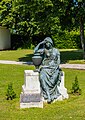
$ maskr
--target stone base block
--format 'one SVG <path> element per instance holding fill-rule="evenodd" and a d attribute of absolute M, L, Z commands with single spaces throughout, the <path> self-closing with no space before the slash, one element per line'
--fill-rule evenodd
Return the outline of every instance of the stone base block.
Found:
<path fill-rule="evenodd" d="M 68 99 L 69 97 L 67 91 L 66 87 L 65 89 L 64 81 L 65 77 L 65 74 L 62 70 L 61 81 L 60 86 L 58 86 L 59 93 L 62 95 L 62 99 Z"/>
<path fill-rule="evenodd" d="M 43 102 L 41 93 L 40 88 L 39 77 L 39 73 L 37 72 L 32 71 L 34 70 L 25 70 L 24 72 L 25 82 L 24 80 L 24 85 L 22 85 L 22 91 L 20 95 L 20 108 L 25 108 L 36 107 L 43 108 Z"/>
<path fill-rule="evenodd" d="M 36 94 L 32 93 L 31 94 L 29 93 L 27 94 L 21 93 L 20 98 L 20 102 L 22 103 L 35 102 L 40 102 L 42 99 L 40 94 Z"/>
<path fill-rule="evenodd" d="M 28 103 L 20 103 L 20 108 L 29 108 L 34 107 L 43 108 L 43 103 L 41 102 L 32 102 Z"/>
<path fill-rule="evenodd" d="M 36 107 L 43 108 L 43 102 L 40 94 L 27 94 L 21 93 L 20 96 L 20 108 L 25 108 Z"/>

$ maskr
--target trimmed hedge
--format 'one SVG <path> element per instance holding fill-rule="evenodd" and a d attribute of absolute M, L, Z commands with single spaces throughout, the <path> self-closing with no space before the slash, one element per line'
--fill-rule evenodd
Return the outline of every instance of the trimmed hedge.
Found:
<path fill-rule="evenodd" d="M 53 37 L 55 47 L 62 49 L 64 48 L 65 49 L 72 49 L 76 48 L 78 48 L 76 49 L 81 48 L 80 36 L 78 31 L 70 31 L 72 32 L 65 31 L 61 31 L 61 32 L 57 34 L 52 36 L 52 39 Z"/>
<path fill-rule="evenodd" d="M 81 43 L 80 38 L 79 31 L 69 31 L 71 32 L 65 31 L 60 31 L 57 33 L 52 35 L 52 36 L 52 38 L 54 42 L 54 46 L 60 49 L 80 49 L 81 47 Z M 14 34 L 15 35 L 11 35 L 11 40 L 12 46 L 11 44 L 13 50 L 14 49 L 23 48 L 21 49 L 26 48 L 32 48 L 30 49 L 35 48 L 33 47 L 37 45 L 35 44 L 38 44 L 41 40 L 42 39 L 43 40 L 47 35 L 44 35 L 40 36 L 41 35 L 33 36 L 32 39 L 32 42 L 29 37 L 28 39 L 28 36 L 22 36 Z M 47 36 L 51 36 L 51 35 L 49 35 Z"/>

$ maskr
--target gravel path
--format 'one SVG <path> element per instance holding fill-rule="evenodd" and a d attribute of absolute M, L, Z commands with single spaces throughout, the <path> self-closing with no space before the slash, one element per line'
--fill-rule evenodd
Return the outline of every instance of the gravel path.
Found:
<path fill-rule="evenodd" d="M 67 68 L 80 69 L 84 69 L 85 71 L 85 64 L 60 64 L 60 68 Z M 22 62 L 12 61 L 4 60 L 0 60 L 0 64 L 12 64 L 23 65 L 24 64 L 33 65 L 33 63 L 31 62 Z"/>
<path fill-rule="evenodd" d="M 33 63 L 31 62 L 22 62 L 12 61 L 4 60 L 0 60 L 0 64 L 12 64 L 23 65 L 24 64 L 33 65 Z"/>
<path fill-rule="evenodd" d="M 85 64 L 60 64 L 60 67 L 62 68 L 66 68 L 79 69 L 84 69 L 85 71 Z"/>

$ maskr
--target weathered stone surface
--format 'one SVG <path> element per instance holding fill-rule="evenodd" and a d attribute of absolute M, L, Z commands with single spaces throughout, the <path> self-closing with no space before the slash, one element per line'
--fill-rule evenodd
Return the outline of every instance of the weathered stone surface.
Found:
<path fill-rule="evenodd" d="M 20 108 L 27 108 L 36 107 L 43 108 L 43 102 L 41 100 L 40 102 L 36 102 L 24 103 L 20 103 Z"/>
<path fill-rule="evenodd" d="M 43 102 L 41 94 L 40 86 L 39 77 L 39 73 L 37 72 L 32 71 L 34 70 L 25 70 L 24 73 L 24 85 L 22 87 L 22 91 L 20 95 L 20 108 L 24 108 L 37 107 L 43 108 Z"/>
<path fill-rule="evenodd" d="M 66 87 L 65 89 L 64 81 L 65 77 L 65 74 L 62 70 L 61 81 L 60 86 L 58 86 L 58 89 L 62 96 L 62 100 L 66 98 L 67 100 L 69 97 L 67 91 Z M 60 99 L 61 99 L 61 98 L 60 97 Z"/>
<path fill-rule="evenodd" d="M 43 99 L 41 99 L 41 95 L 39 94 L 34 94 L 36 93 L 32 94 L 23 94 L 22 92 L 21 97 L 21 101 L 19 101 L 24 103 L 33 102 L 39 102 Z"/>
<path fill-rule="evenodd" d="M 24 86 L 24 90 L 31 92 L 36 92 L 34 93 L 39 92 L 40 94 L 40 86 L 39 77 L 39 73 L 37 72 L 32 71 L 34 70 L 25 70 L 24 73 L 25 80 L 24 78 L 25 81 L 23 82 L 25 83 Z"/>

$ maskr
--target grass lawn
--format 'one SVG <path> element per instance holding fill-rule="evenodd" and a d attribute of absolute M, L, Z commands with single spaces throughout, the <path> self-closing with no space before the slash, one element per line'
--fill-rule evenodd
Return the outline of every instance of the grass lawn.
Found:
<path fill-rule="evenodd" d="M 22 90 L 22 86 L 24 83 L 24 70 L 29 69 L 34 69 L 34 67 L 33 66 L 23 65 L 6 65 L 0 64 L 0 120 L 71 120 L 85 120 L 85 70 L 79 70 L 67 69 L 63 69 L 63 70 L 65 73 L 65 85 L 69 93 L 72 86 L 72 83 L 75 78 L 76 74 L 77 75 L 79 83 L 79 85 L 82 90 L 82 95 L 78 96 L 76 96 L 69 94 L 69 99 L 61 101 L 56 102 L 51 104 L 44 104 L 44 108 L 34 108 L 24 109 L 20 109 L 19 104 L 20 98 L 20 94 Z M 5 98 L 5 94 L 6 94 L 7 87 L 10 82 L 14 83 L 13 84 L 13 88 L 16 94 L 17 94 L 17 98 L 16 98 L 13 100 L 12 101 L 10 100 L 7 101 Z"/>
<path fill-rule="evenodd" d="M 24 49 L 22 50 L 12 50 L 4 51 L 0 51 L 0 60 L 8 60 L 23 61 L 32 61 L 32 59 L 31 59 L 33 55 L 33 50 Z M 72 49 L 62 49 L 60 50 L 61 56 L 61 63 L 76 63 L 77 64 L 78 63 L 85 64 L 85 60 L 83 60 L 83 51 L 82 50 Z"/>
<path fill-rule="evenodd" d="M 24 49 L 20 50 L 22 49 L 18 50 L 12 50 L 0 51 L 0 60 L 8 60 L 21 61 L 31 61 L 31 58 L 33 54 L 33 50 Z"/>

